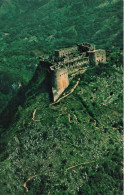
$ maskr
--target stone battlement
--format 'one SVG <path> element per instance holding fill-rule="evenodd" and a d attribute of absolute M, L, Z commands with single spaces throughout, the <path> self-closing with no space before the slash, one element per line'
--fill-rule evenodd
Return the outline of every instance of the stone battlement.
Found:
<path fill-rule="evenodd" d="M 55 54 L 52 56 L 41 56 L 39 57 L 40 63 L 43 67 L 49 70 L 52 77 L 51 76 L 53 99 L 53 101 L 56 101 L 63 92 L 69 85 L 69 81 L 72 73 L 77 72 L 78 69 L 83 69 L 86 67 L 97 65 L 100 63 L 106 63 L 106 54 L 105 50 L 100 49 L 96 50 L 95 47 L 95 45 L 87 43 L 80 43 L 73 47 L 65 48 L 63 48 L 59 50 L 55 50 Z"/>

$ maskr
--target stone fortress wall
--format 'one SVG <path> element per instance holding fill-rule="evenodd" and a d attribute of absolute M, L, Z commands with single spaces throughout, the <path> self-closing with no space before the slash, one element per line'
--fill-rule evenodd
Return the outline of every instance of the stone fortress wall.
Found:
<path fill-rule="evenodd" d="M 69 86 L 68 71 L 66 68 L 61 68 L 63 69 L 59 69 L 52 72 L 52 87 L 53 97 L 53 101 L 55 101 L 59 98 L 57 97 L 60 96 L 65 89 Z"/>
<path fill-rule="evenodd" d="M 94 65 L 98 65 L 100 63 L 106 63 L 106 54 L 105 50 L 101 49 L 98 49 L 100 50 L 89 51 L 89 56 L 90 64 Z"/>
<path fill-rule="evenodd" d="M 40 64 L 42 65 L 46 63 L 46 69 L 50 69 L 48 70 L 51 72 L 52 78 L 52 82 L 51 80 L 52 85 L 53 101 L 56 101 L 63 92 L 69 85 L 69 79 L 71 74 L 75 72 L 78 72 L 78 70 L 83 69 L 87 67 L 97 65 L 100 63 L 106 63 L 106 54 L 105 50 L 100 49 L 96 50 L 95 47 L 95 45 L 87 43 L 80 43 L 82 44 L 77 44 L 76 46 L 68 48 L 64 48 L 59 50 L 56 50 L 54 55 L 45 58 L 45 56 L 41 56 L 40 59 Z"/>

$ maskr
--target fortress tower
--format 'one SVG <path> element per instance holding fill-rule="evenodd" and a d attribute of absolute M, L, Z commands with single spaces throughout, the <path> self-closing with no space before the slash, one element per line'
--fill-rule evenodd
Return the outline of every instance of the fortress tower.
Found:
<path fill-rule="evenodd" d="M 106 54 L 105 50 L 100 49 L 98 50 L 95 49 L 95 45 L 87 43 L 80 43 L 73 47 L 60 49 L 61 50 L 56 50 L 54 55 L 52 56 L 40 56 L 40 63 L 44 70 L 45 70 L 49 71 L 51 79 L 51 83 L 50 83 L 52 87 L 53 101 L 55 102 L 64 91 L 69 85 L 69 81 L 71 77 L 71 75 L 75 74 L 80 73 L 80 70 L 83 70 L 87 68 L 92 65 L 97 65 L 100 63 L 106 63 Z"/>
<path fill-rule="evenodd" d="M 105 50 L 101 49 L 97 50 L 89 51 L 89 61 L 91 65 L 98 65 L 100 63 L 106 63 L 106 54 Z"/>
<path fill-rule="evenodd" d="M 53 101 L 56 101 L 58 98 L 67 87 L 68 87 L 69 83 L 68 72 L 67 68 L 61 68 L 63 69 L 59 69 L 52 72 L 52 87 L 53 97 Z"/>

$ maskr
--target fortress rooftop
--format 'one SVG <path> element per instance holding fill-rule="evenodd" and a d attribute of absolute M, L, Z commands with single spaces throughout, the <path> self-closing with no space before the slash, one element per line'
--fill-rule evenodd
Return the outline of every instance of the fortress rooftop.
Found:
<path fill-rule="evenodd" d="M 98 65 L 100 63 L 106 63 L 106 54 L 105 50 L 100 49 L 98 50 L 95 49 L 95 45 L 94 44 L 84 43 L 80 43 L 72 47 L 59 49 L 60 50 L 55 50 L 55 51 L 54 55 L 50 56 L 40 56 L 40 64 L 41 64 L 43 68 L 48 69 L 49 75 L 50 76 L 52 85 L 53 101 L 56 101 L 58 98 L 68 86 L 71 78 L 75 75 L 83 72 L 90 66 Z"/>

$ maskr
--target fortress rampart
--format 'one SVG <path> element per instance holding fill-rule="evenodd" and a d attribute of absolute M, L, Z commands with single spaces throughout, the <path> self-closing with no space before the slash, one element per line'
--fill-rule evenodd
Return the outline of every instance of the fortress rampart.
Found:
<path fill-rule="evenodd" d="M 68 70 L 65 68 L 63 69 L 56 70 L 52 72 L 52 87 L 53 97 L 53 101 L 55 101 L 59 98 L 57 97 L 60 96 L 64 90 L 68 87 L 69 83 L 68 74 Z"/>
<path fill-rule="evenodd" d="M 52 85 L 53 101 L 56 101 L 63 92 L 69 85 L 69 81 L 72 74 L 73 73 L 90 66 L 98 65 L 100 63 L 106 63 L 106 54 L 105 50 L 100 49 L 96 50 L 95 47 L 95 45 L 87 43 L 80 43 L 73 47 L 60 49 L 61 50 L 56 50 L 54 55 L 52 56 L 41 56 L 39 57 L 41 66 L 44 68 L 48 69 L 51 73 L 52 79 L 51 81 Z"/>

